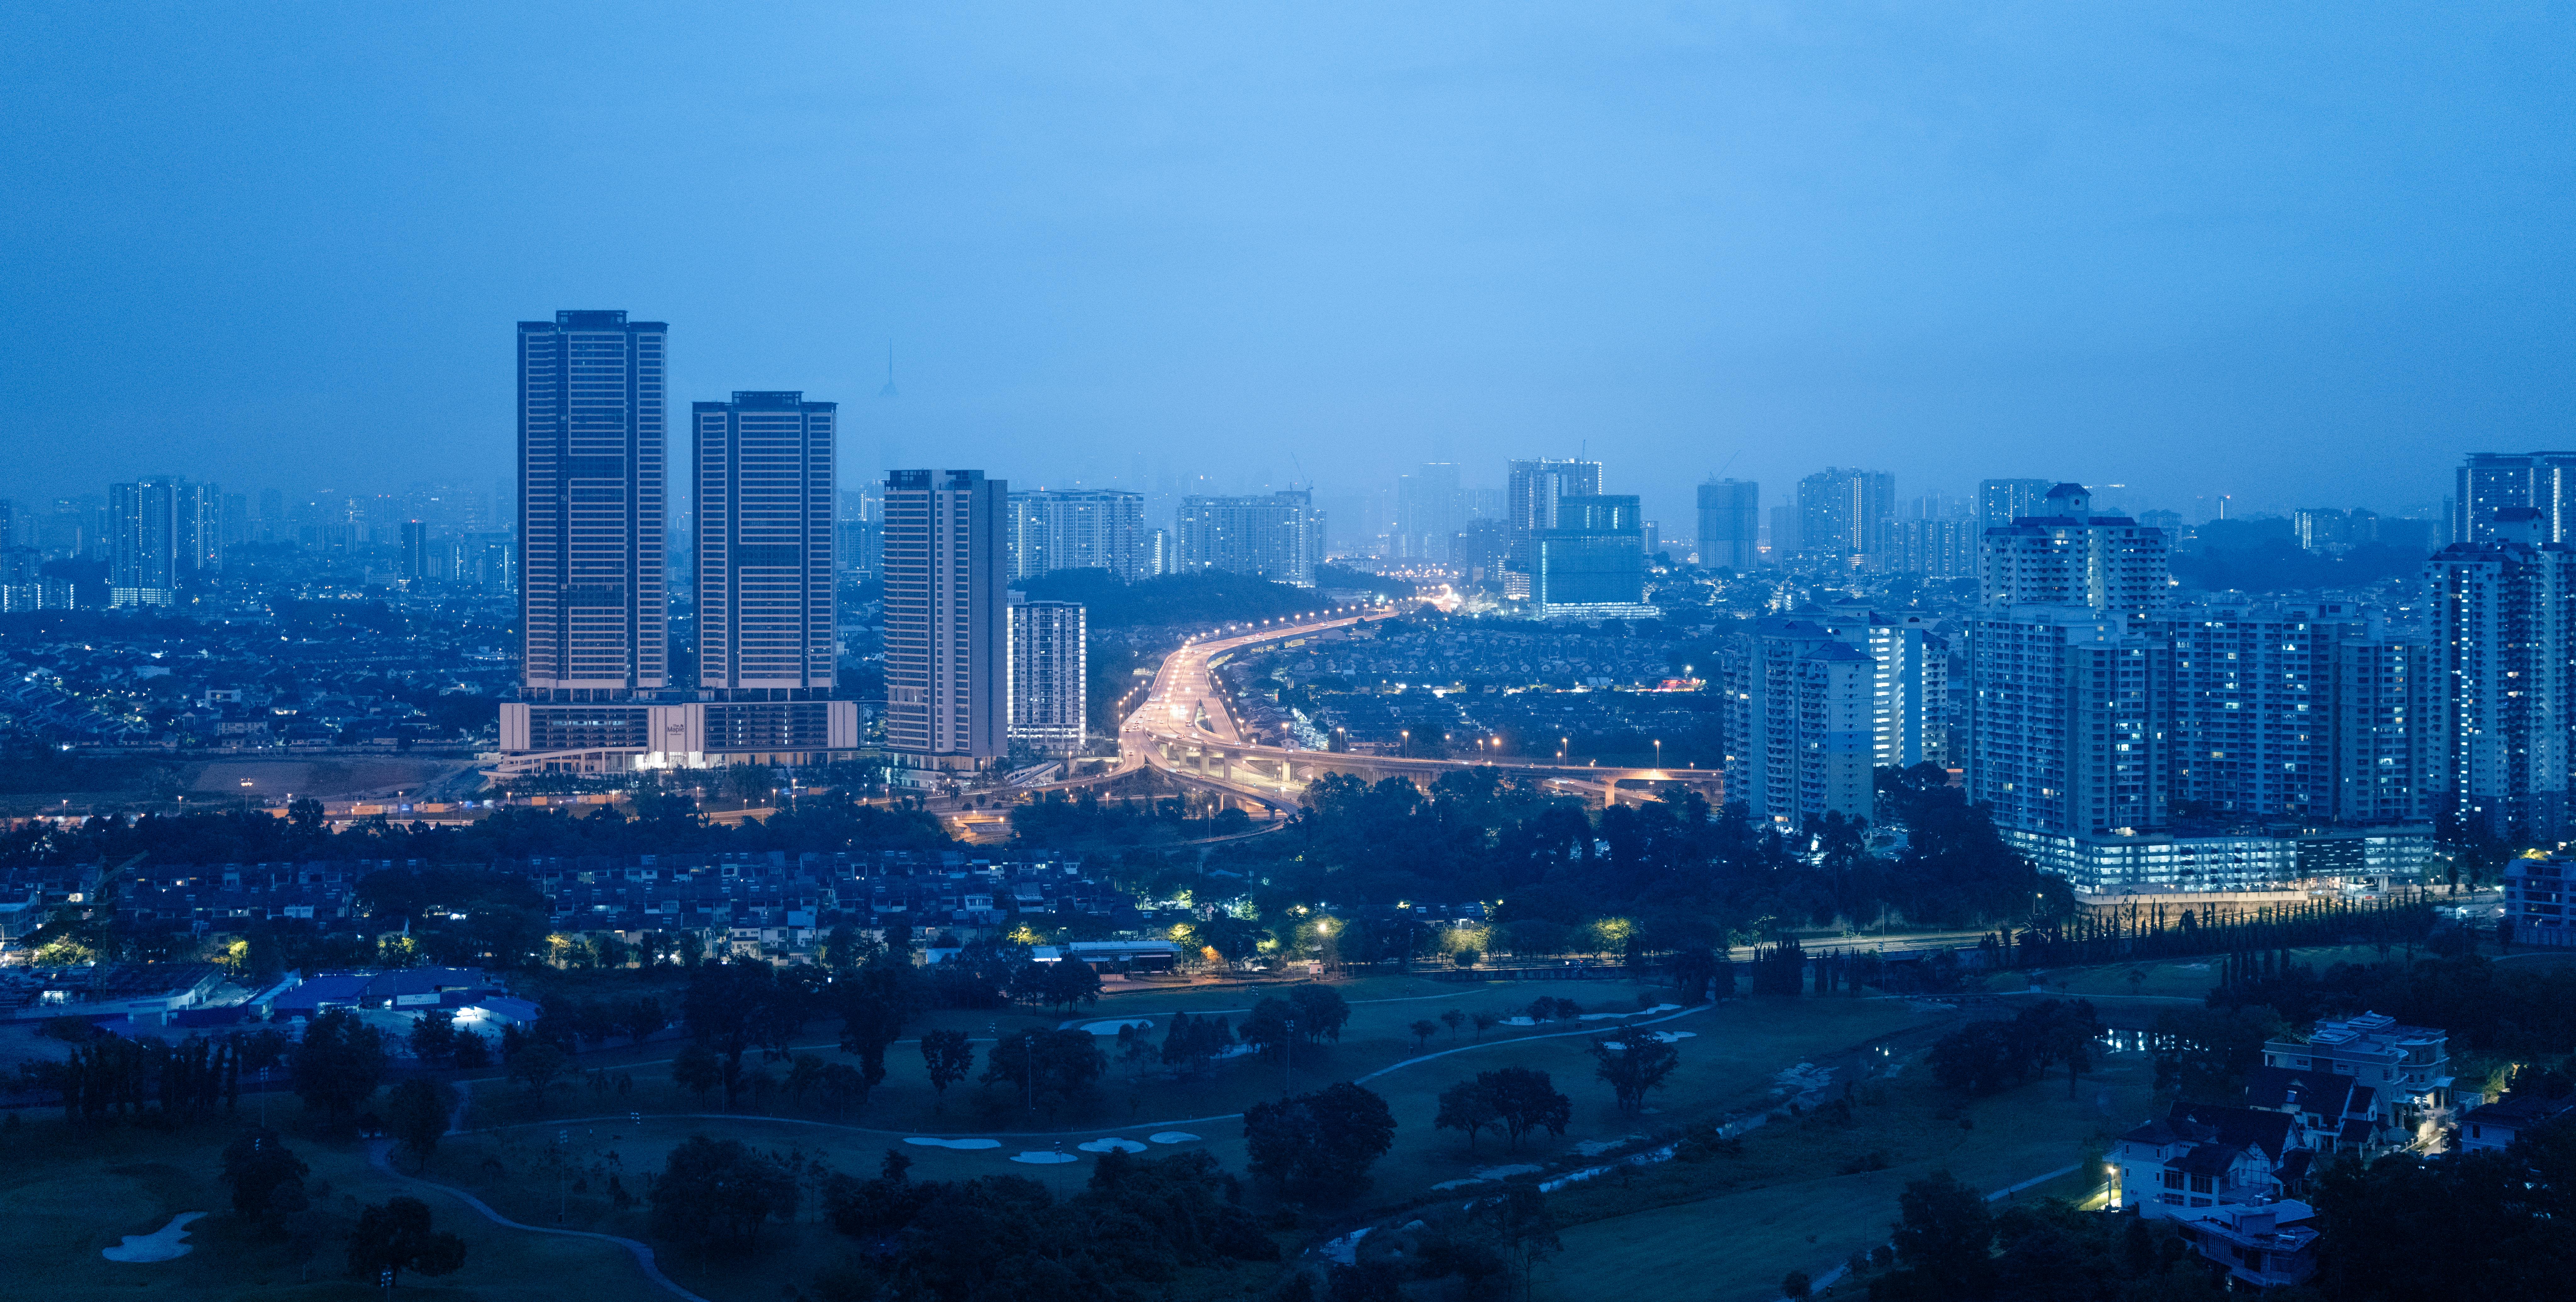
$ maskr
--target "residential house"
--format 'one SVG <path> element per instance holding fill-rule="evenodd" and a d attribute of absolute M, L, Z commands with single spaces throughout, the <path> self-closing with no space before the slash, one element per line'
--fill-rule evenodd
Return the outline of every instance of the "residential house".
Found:
<path fill-rule="evenodd" d="M 2500 1150 L 2509 1147 L 2517 1138 L 2540 1126 L 2576 1114 L 2576 1097 L 2545 1099 L 2527 1094 L 2513 1095 L 2471 1109 L 2460 1118 L 2458 1125 L 2458 1145 L 2463 1151 Z"/>
<path fill-rule="evenodd" d="M 2372 1089 L 2377 1125 L 2411 1136 L 2449 1105 L 2451 1084 L 2446 1031 L 2401 1024 L 2386 1015 L 2367 1012 L 2344 1021 L 2320 1020 L 2304 1039 L 2269 1040 L 2264 1047 L 2264 1066 L 2347 1076 Z"/>

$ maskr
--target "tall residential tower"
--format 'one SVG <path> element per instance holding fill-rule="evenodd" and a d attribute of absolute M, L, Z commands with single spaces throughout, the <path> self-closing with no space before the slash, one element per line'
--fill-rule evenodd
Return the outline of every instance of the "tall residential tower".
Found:
<path fill-rule="evenodd" d="M 521 594 L 524 697 L 530 701 L 587 703 L 624 700 L 669 686 L 666 601 L 667 439 L 665 323 L 628 321 L 624 311 L 560 311 L 554 320 L 518 323 Z"/>

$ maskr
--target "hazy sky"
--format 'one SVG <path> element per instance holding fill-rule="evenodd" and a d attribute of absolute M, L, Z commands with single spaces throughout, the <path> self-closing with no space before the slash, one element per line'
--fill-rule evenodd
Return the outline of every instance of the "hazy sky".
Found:
<path fill-rule="evenodd" d="M 1679 533 L 1690 483 L 1722 467 L 1775 493 L 1827 462 L 1895 470 L 1905 496 L 2003 474 L 2130 483 L 2142 505 L 2226 492 L 2251 505 L 2438 503 L 2461 450 L 2575 444 L 2569 265 L 2576 17 L 2566 5 L 1923 4 L 606 4 L 0 4 L 0 493 L 45 498 L 161 470 L 248 487 L 389 489 L 420 478 L 487 484 L 510 473 L 513 320 L 607 306 L 670 322 L 677 402 L 776 387 L 843 402 L 850 477 L 893 463 L 976 466 L 1027 484 L 1150 469 L 1314 480 L 1341 497 L 1435 456 L 1497 484 L 1503 458 L 1589 451 Z M 901 397 L 876 397 L 891 340 Z"/>

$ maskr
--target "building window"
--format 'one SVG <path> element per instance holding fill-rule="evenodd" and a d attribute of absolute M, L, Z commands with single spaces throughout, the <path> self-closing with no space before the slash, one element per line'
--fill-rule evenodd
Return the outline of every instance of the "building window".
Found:
<path fill-rule="evenodd" d="M 2207 1193 L 2212 1192 L 2212 1177 L 2205 1175 L 2193 1175 L 2190 1179 L 2190 1190 L 2195 1193 Z"/>

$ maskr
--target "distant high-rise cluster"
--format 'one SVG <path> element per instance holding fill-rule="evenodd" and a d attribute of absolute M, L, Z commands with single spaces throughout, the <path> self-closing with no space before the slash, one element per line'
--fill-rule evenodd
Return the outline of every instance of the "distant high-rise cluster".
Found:
<path fill-rule="evenodd" d="M 1010 577 L 1015 581 L 1071 570 L 1102 570 L 1121 582 L 1135 582 L 1161 571 L 1153 567 L 1143 494 L 1108 490 L 1034 490 L 1009 494 Z"/>
<path fill-rule="evenodd" d="M 1190 496 L 1183 499 L 1175 519 L 1176 569 L 1180 573 L 1213 570 L 1251 575 L 1300 587 L 1315 587 L 1315 570 L 1323 561 L 1324 520 L 1307 490 L 1284 490 L 1260 496 Z"/>
<path fill-rule="evenodd" d="M 1750 570 L 1760 562 L 1759 484 L 1747 481 L 1713 479 L 1697 486 L 1697 541 L 1699 564 L 1712 569 Z"/>

